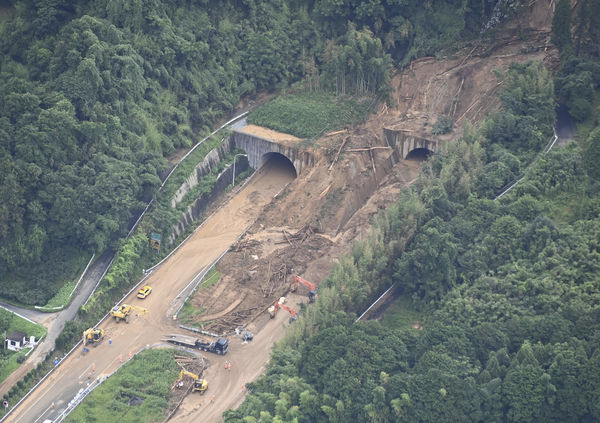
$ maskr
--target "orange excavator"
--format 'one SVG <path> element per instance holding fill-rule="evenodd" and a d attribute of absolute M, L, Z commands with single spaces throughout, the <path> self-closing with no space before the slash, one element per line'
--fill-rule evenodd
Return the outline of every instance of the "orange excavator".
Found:
<path fill-rule="evenodd" d="M 294 283 L 293 287 L 292 292 L 295 292 L 300 284 L 306 285 L 309 288 L 308 297 L 310 303 L 314 302 L 318 296 L 316 290 L 316 288 L 314 284 L 296 275 L 294 277 Z"/>
<path fill-rule="evenodd" d="M 273 305 L 274 306 L 269 307 L 268 311 L 270 315 L 271 318 L 274 318 L 280 308 L 285 310 L 289 312 L 290 314 L 290 320 L 289 318 L 290 323 L 296 320 L 297 319 L 297 315 L 295 311 L 291 308 L 283 304 L 278 301 L 275 301 Z"/>

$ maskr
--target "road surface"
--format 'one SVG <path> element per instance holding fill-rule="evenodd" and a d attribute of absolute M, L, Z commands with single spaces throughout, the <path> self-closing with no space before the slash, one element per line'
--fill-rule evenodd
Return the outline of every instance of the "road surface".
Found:
<path fill-rule="evenodd" d="M 110 318 L 98 325 L 105 330 L 106 338 L 101 344 L 84 354 L 81 347 L 64 361 L 55 372 L 36 389 L 5 421 L 23 423 L 41 422 L 45 419 L 54 419 L 63 411 L 76 393 L 97 379 L 113 372 L 132 355 L 145 346 L 160 343 L 165 334 L 176 332 L 176 326 L 172 318 L 172 302 L 197 274 L 206 268 L 223 253 L 258 216 L 262 208 L 294 177 L 293 170 L 276 162 L 269 162 L 258 171 L 251 182 L 206 221 L 181 248 L 152 273 L 145 283 L 153 287 L 153 293 L 143 301 L 136 298 L 134 292 L 124 302 L 147 308 L 149 312 L 139 316 L 133 316 L 129 323 L 116 323 Z M 218 422 L 222 412 L 238 403 L 241 397 L 241 384 L 238 395 L 233 395 L 226 384 L 219 385 L 215 380 L 211 386 L 211 394 L 220 397 L 219 404 L 215 402 L 211 414 Z M 256 359 L 267 357 L 271 346 L 269 338 L 244 345 L 232 339 L 231 353 L 227 356 L 233 362 L 237 361 L 236 350 L 260 348 L 263 342 L 270 347 L 254 355 Z M 245 380 L 245 375 L 258 376 L 261 367 L 257 361 L 238 379 Z M 207 379 L 215 375 L 220 363 L 216 356 L 211 354 L 209 358 L 215 367 L 208 368 Z M 192 411 L 186 418 L 195 419 L 201 416 L 206 422 L 203 410 L 197 409 L 198 415 Z M 244 367 L 240 365 L 237 371 L 232 369 L 231 376 L 243 371 Z M 282 316 L 269 324 L 277 326 Z"/>

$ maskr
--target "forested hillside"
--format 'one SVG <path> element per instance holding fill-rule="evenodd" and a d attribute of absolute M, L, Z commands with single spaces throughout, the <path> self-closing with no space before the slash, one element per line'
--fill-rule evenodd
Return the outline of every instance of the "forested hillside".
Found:
<path fill-rule="evenodd" d="M 342 260 L 322 286 L 318 303 L 307 308 L 284 344 L 275 349 L 267 375 L 251 386 L 251 394 L 238 410 L 226 412 L 226 422 L 358 421 L 363 422 L 590 422 L 599 420 L 600 372 L 600 247 L 600 183 L 594 170 L 597 164 L 584 160 L 585 151 L 574 143 L 539 156 L 527 170 L 525 178 L 514 190 L 496 201 L 497 190 L 525 170 L 535 151 L 541 151 L 552 133 L 554 103 L 551 77 L 541 64 L 514 65 L 509 74 L 510 86 L 503 94 L 503 110 L 489 119 L 480 131 L 469 130 L 462 139 L 431 159 L 415 189 L 402 195 L 398 203 L 379 218 L 369 239 L 356 245 L 351 255 Z M 422 330 L 403 329 L 374 322 L 353 322 L 377 292 L 394 283 L 427 317 Z"/>
<path fill-rule="evenodd" d="M 176 149 L 189 147 L 218 120 L 234 110 L 240 99 L 261 91 L 284 88 L 296 81 L 304 81 L 307 88 L 331 90 L 341 94 L 385 95 L 392 64 L 435 51 L 461 37 L 475 34 L 518 9 L 520 1 L 368 1 L 248 1 L 68 0 L 12 0 L 0 8 L 0 239 L 0 296 L 30 304 L 44 304 L 65 281 L 68 271 L 91 254 L 115 245 L 134 216 L 153 195 L 167 166 L 166 158 Z M 43 266 L 46 277 L 38 278 Z"/>
<path fill-rule="evenodd" d="M 600 184 L 597 159 L 600 148 L 600 114 L 598 90 L 600 81 L 597 22 L 599 1 L 581 1 L 572 16 L 569 1 L 558 1 L 552 35 L 561 52 L 561 66 L 555 78 L 538 62 L 511 66 L 501 97 L 502 107 L 478 128 L 467 128 L 462 138 L 431 158 L 413 189 L 402 194 L 397 204 L 379 216 L 370 236 L 355 246 L 351 255 L 342 259 L 322 285 L 317 303 L 306 308 L 285 341 L 275 349 L 266 375 L 250 387 L 251 393 L 239 409 L 225 413 L 225 422 L 591 422 L 600 421 L 600 307 Z M 355 322 L 356 318 L 382 290 L 393 284 L 422 317 L 423 327 L 401 328 L 392 323 Z M 564 103 L 578 121 L 579 142 L 543 152 L 553 133 L 555 98 Z M 505 185 L 523 176 L 519 184 L 506 195 L 496 198 Z"/>

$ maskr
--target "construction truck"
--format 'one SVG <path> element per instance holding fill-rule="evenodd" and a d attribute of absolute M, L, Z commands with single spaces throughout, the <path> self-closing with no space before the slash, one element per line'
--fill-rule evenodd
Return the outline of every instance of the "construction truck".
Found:
<path fill-rule="evenodd" d="M 312 283 L 296 275 L 294 277 L 294 282 L 292 292 L 295 292 L 300 284 L 306 285 L 309 288 L 308 297 L 310 303 L 313 303 L 316 299 L 318 297 L 315 285 Z"/>
<path fill-rule="evenodd" d="M 189 376 L 194 380 L 192 388 L 192 392 L 199 392 L 200 394 L 204 394 L 208 387 L 208 382 L 204 379 L 201 378 L 197 375 L 182 369 L 176 382 L 176 386 L 179 386 L 179 384 L 183 379 L 184 376 Z"/>
<path fill-rule="evenodd" d="M 104 330 L 100 329 L 93 328 L 89 328 L 83 332 L 83 346 L 85 347 L 90 344 L 95 345 L 97 345 L 104 337 Z"/>
<path fill-rule="evenodd" d="M 117 323 L 123 320 L 127 323 L 129 322 L 129 317 L 134 310 L 138 312 L 138 316 L 146 313 L 148 310 L 144 308 L 126 304 L 116 306 L 111 310 L 110 315 L 114 317 Z"/>
<path fill-rule="evenodd" d="M 228 340 L 224 338 L 220 338 L 214 341 L 184 335 L 174 334 L 170 334 L 165 341 L 178 345 L 194 349 L 196 349 L 221 355 L 225 355 L 228 350 Z"/>
<path fill-rule="evenodd" d="M 275 301 L 273 305 L 269 307 L 267 311 L 269 312 L 271 318 L 274 318 L 280 308 L 285 310 L 289 312 L 290 314 L 289 322 L 291 323 L 297 319 L 297 315 L 295 311 L 291 308 L 285 305 L 281 299 L 279 301 Z"/>

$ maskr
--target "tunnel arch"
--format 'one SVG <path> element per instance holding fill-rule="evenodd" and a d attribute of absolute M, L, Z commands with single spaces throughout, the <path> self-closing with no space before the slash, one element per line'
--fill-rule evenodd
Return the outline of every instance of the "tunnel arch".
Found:
<path fill-rule="evenodd" d="M 298 172 L 293 162 L 285 155 L 281 153 L 272 151 L 266 153 L 262 155 L 259 161 L 259 166 L 257 170 L 265 164 L 270 161 L 276 161 L 280 167 L 287 167 L 292 170 L 295 178 L 298 176 Z"/>
<path fill-rule="evenodd" d="M 410 150 L 406 156 L 405 158 L 406 160 L 423 161 L 428 159 L 428 158 L 435 152 L 427 148 L 415 148 L 411 150 Z"/>
<path fill-rule="evenodd" d="M 315 158 L 312 152 L 307 150 L 300 145 L 300 139 L 296 140 L 291 140 L 282 139 L 278 141 L 265 138 L 252 133 L 246 133 L 243 128 L 233 130 L 233 140 L 235 148 L 239 148 L 247 154 L 249 165 L 254 169 L 258 170 L 271 159 L 280 156 L 284 157 L 290 164 L 290 169 L 293 169 L 295 177 L 299 176 L 307 168 L 314 166 Z"/>

